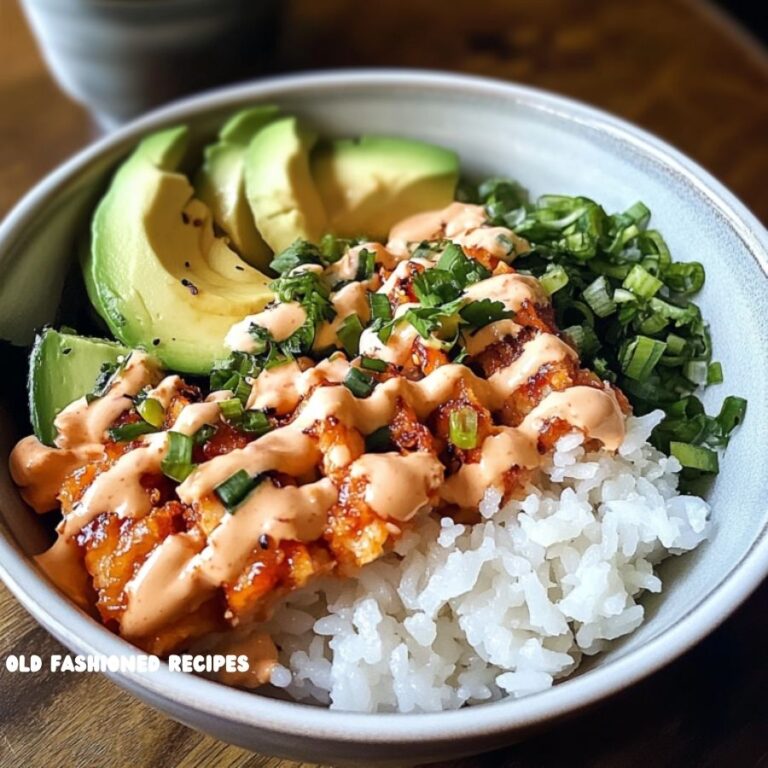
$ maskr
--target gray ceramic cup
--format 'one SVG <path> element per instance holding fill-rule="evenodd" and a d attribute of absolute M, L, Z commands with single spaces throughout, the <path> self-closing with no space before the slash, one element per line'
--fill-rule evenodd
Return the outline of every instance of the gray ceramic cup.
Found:
<path fill-rule="evenodd" d="M 250 77 L 261 71 L 268 59 L 276 39 L 279 4 L 276 0 L 20 0 L 46 61 L 62 89 L 76 101 L 86 106 L 100 125 L 109 128 L 172 98 L 217 84 Z"/>

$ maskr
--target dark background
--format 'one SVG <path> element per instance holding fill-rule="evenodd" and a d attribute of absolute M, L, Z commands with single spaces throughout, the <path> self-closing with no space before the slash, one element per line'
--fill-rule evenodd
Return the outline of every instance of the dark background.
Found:
<path fill-rule="evenodd" d="M 764 42 L 768 42 L 768 4 L 759 0 L 719 0 L 718 5 L 730 13 L 742 23 L 744 27 L 757 37 L 761 38 Z"/>

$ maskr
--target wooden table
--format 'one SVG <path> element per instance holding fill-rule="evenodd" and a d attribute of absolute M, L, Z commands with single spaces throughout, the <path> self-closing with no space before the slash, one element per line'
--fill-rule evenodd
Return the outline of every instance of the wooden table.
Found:
<path fill-rule="evenodd" d="M 529 83 L 580 98 L 621 115 L 661 135 L 711 170 L 766 222 L 768 212 L 768 56 L 755 42 L 707 5 L 679 0 L 648 0 L 638 3 L 603 0 L 473 0 L 392 0 L 361 5 L 353 0 L 297 0 L 286 4 L 286 26 L 274 70 L 361 65 L 416 66 L 466 71 Z M 487 755 L 443 764 L 455 768 L 478 766 L 540 767 L 577 766 L 768 766 L 768 583 L 717 632 L 672 666 L 604 705 L 526 743 Z M 30 675 L 22 681 L 0 668 L 0 766 L 11 768 L 102 766 L 293 766 L 297 764 L 252 754 L 205 737 L 160 715 L 97 675 Z M 96 135 L 87 115 L 58 92 L 40 59 L 14 0 L 0 0 L 0 215 L 45 172 Z M 0 587 L 0 661 L 9 653 L 53 653 L 65 651 Z"/>

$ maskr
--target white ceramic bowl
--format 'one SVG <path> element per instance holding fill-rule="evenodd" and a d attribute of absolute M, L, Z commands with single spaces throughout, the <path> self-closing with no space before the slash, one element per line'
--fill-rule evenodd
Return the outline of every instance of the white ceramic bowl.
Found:
<path fill-rule="evenodd" d="M 520 700 L 509 700 L 453 712 L 413 715 L 362 715 L 330 711 L 227 688 L 207 680 L 168 672 L 114 675 L 114 681 L 172 717 L 228 741 L 263 752 L 316 761 L 423 761 L 488 749 L 507 743 L 622 689 L 675 658 L 719 624 L 768 574 L 768 546 L 764 475 L 768 459 L 768 280 L 768 238 L 764 229 L 738 201 L 703 170 L 655 138 L 616 119 L 577 103 L 527 88 L 487 80 L 431 73 L 378 71 L 334 73 L 276 79 L 205 94 L 152 113 L 96 143 L 53 173 L 25 197 L 0 228 L 0 337 L 28 343 L 34 327 L 52 318 L 65 268 L 71 262 L 75 241 L 117 161 L 147 132 L 172 123 L 187 122 L 201 141 L 211 135 L 222 115 L 254 101 L 272 101 L 312 122 L 325 135 L 340 135 L 373 132 L 414 136 L 456 148 L 466 173 L 513 175 L 536 193 L 553 191 L 593 196 L 612 209 L 623 209 L 640 198 L 647 203 L 677 259 L 701 259 L 708 272 L 701 303 L 712 325 L 716 355 L 723 363 L 727 382 L 707 395 L 711 407 L 728 392 L 749 397 L 748 417 L 727 452 L 711 496 L 716 526 L 711 540 L 690 556 L 672 559 L 663 565 L 664 595 L 646 600 L 647 621 L 639 630 L 554 689 Z M 78 652 L 113 654 L 129 652 L 131 647 L 72 606 L 39 573 L 27 553 L 41 550 L 46 535 L 41 525 L 19 500 L 7 476 L 5 456 L 15 436 L 3 429 L 0 460 L 0 575 L 28 610 L 63 643 Z"/>

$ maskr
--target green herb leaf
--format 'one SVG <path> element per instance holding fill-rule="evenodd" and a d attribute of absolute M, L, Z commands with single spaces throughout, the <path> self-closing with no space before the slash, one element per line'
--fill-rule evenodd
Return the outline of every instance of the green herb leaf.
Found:
<path fill-rule="evenodd" d="M 271 262 L 269 266 L 274 271 L 281 275 L 285 275 L 295 268 L 304 264 L 322 264 L 323 255 L 320 249 L 313 244 L 301 239 L 297 239 L 287 248 L 278 254 Z"/>
<path fill-rule="evenodd" d="M 349 358 L 355 357 L 358 354 L 360 337 L 364 329 L 361 320 L 357 314 L 352 314 L 344 319 L 338 328 L 337 332 L 337 336 Z"/>
<path fill-rule="evenodd" d="M 489 299 L 482 299 L 480 300 L 471 302 L 463 306 L 459 312 L 461 318 L 472 330 L 478 330 L 491 323 L 506 319 L 513 318 L 515 313 L 509 310 L 506 310 L 502 302 Z"/>

